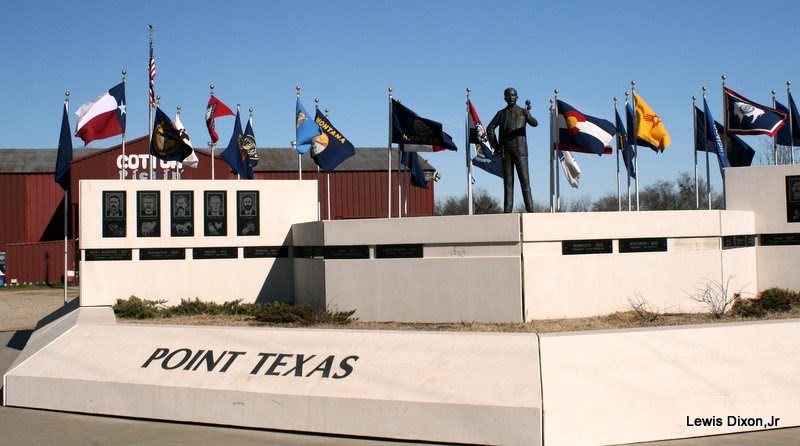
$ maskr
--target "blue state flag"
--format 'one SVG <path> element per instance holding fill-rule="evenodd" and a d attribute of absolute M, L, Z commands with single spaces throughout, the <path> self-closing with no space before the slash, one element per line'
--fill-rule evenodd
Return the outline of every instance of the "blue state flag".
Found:
<path fill-rule="evenodd" d="M 57 155 L 57 159 L 54 174 L 55 180 L 65 191 L 70 189 L 71 183 L 71 164 L 73 157 L 73 149 L 67 108 L 67 104 L 65 101 L 63 109 L 62 121 Z"/>
<path fill-rule="evenodd" d="M 248 163 L 250 168 L 255 167 L 259 162 L 257 147 L 252 124 L 252 115 L 251 115 L 246 126 L 243 137 L 243 142 L 244 148 L 248 154 Z"/>
<path fill-rule="evenodd" d="M 240 115 L 237 109 L 233 133 L 227 147 L 220 156 L 230 167 L 234 171 L 243 179 L 253 179 L 253 171 L 249 164 L 247 149 L 244 146 L 244 137 L 241 124 Z"/>
<path fill-rule="evenodd" d="M 615 109 L 615 116 L 617 131 L 616 135 L 617 137 L 617 150 L 622 152 L 624 163 L 629 177 L 636 179 L 635 164 L 635 160 L 636 154 L 633 146 L 629 142 L 627 135 L 626 129 L 618 112 Z"/>
<path fill-rule="evenodd" d="M 450 136 L 443 131 L 441 123 L 422 117 L 392 98 L 391 104 L 392 112 L 392 131 L 391 142 L 405 145 L 407 151 L 434 151 L 451 150 L 456 151 L 457 147 Z"/>
<path fill-rule="evenodd" d="M 498 154 L 491 154 L 483 153 L 479 147 L 478 154 L 472 158 L 472 165 L 498 177 L 503 178 L 502 167 L 502 156 Z"/>
<path fill-rule="evenodd" d="M 705 128 L 706 134 L 705 139 L 711 143 L 711 146 L 717 154 L 720 168 L 724 176 L 723 168 L 727 167 L 731 167 L 727 157 L 718 131 L 715 125 L 715 123 L 708 107 L 707 101 L 704 99 Z"/>
<path fill-rule="evenodd" d="M 181 162 L 193 153 L 193 149 L 185 129 L 179 129 L 159 107 L 156 108 L 149 150 L 151 155 L 163 160 Z"/>
<path fill-rule="evenodd" d="M 409 169 L 411 173 L 411 184 L 417 187 L 427 189 L 427 181 L 425 178 L 424 172 L 419 161 L 419 157 L 417 152 L 406 152 L 401 150 L 401 163 Z"/>
<path fill-rule="evenodd" d="M 777 131 L 776 144 L 787 146 L 796 146 L 800 145 L 800 117 L 798 114 L 797 108 L 793 100 L 791 93 L 789 92 L 788 96 L 789 102 L 789 107 L 785 106 L 779 102 L 776 101 L 776 109 L 784 113 L 790 117 L 788 124 L 783 126 Z"/>
<path fill-rule="evenodd" d="M 298 153 L 303 154 L 307 153 L 311 148 L 311 143 L 313 139 L 322 133 L 320 128 L 308 113 L 298 97 L 296 104 L 296 149 Z"/>
<path fill-rule="evenodd" d="M 355 149 L 352 143 L 339 132 L 321 112 L 317 109 L 315 118 L 315 122 L 323 132 L 312 140 L 311 154 L 312 158 L 321 169 L 329 172 L 334 170 L 338 165 L 351 156 L 355 155 Z"/>
<path fill-rule="evenodd" d="M 782 112 L 756 103 L 744 97 L 728 88 L 724 88 L 724 109 L 725 113 L 724 126 L 726 134 L 764 134 L 772 137 L 787 121 L 788 116 Z"/>

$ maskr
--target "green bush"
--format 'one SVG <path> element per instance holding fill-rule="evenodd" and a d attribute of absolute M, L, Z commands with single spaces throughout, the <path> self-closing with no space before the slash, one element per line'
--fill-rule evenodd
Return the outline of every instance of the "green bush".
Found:
<path fill-rule="evenodd" d="M 800 294 L 791 290 L 779 288 L 769 288 L 759 293 L 758 297 L 753 299 L 745 299 L 737 298 L 734 302 L 731 308 L 731 312 L 734 316 L 745 317 L 764 317 L 769 313 L 790 311 L 794 306 L 800 306 Z"/>
<path fill-rule="evenodd" d="M 116 303 L 112 307 L 116 315 L 121 318 L 138 319 L 145 319 L 157 317 L 161 311 L 161 307 L 166 301 L 160 301 L 144 300 L 132 295 L 130 298 L 124 300 L 122 299 L 117 299 Z"/>

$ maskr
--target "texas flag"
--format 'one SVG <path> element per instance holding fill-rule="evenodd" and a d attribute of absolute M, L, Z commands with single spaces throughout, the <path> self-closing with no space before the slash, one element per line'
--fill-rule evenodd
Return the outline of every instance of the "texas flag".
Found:
<path fill-rule="evenodd" d="M 562 101 L 557 100 L 558 144 L 558 148 L 562 150 L 589 153 L 594 153 L 599 155 L 612 153 L 610 143 L 616 133 L 616 128 L 611 122 L 584 114 Z"/>
<path fill-rule="evenodd" d="M 80 106 L 76 112 L 78 119 L 75 136 L 81 138 L 87 146 L 92 141 L 125 133 L 126 116 L 125 87 L 124 82 L 115 86 L 94 99 Z"/>

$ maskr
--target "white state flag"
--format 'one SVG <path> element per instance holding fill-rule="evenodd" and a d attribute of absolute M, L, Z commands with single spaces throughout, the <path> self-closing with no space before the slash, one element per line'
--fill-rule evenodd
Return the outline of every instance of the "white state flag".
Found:
<path fill-rule="evenodd" d="M 558 154 L 560 162 L 566 177 L 570 185 L 575 188 L 578 188 L 580 173 L 580 169 L 577 163 L 569 151 L 563 151 L 559 150 Z"/>
<path fill-rule="evenodd" d="M 181 163 L 185 166 L 193 168 L 197 168 L 199 161 L 196 155 L 192 144 L 188 134 L 185 129 L 180 119 L 180 115 L 176 113 L 176 117 L 174 122 L 175 128 L 179 131 L 184 142 L 190 146 L 188 147 L 192 147 L 192 151 L 190 155 L 185 158 Z"/>

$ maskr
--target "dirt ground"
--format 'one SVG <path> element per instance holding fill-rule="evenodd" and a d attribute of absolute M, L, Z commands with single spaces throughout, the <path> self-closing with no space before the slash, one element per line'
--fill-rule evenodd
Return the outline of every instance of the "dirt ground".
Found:
<path fill-rule="evenodd" d="M 16 287 L 6 286 L 0 288 L 0 332 L 30 329 L 34 327 L 39 320 L 65 305 L 63 288 L 50 288 Z M 78 287 L 68 287 L 67 301 L 71 301 L 78 296 Z"/>

